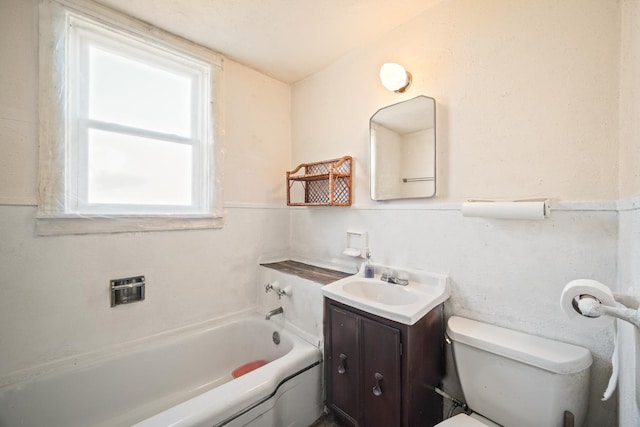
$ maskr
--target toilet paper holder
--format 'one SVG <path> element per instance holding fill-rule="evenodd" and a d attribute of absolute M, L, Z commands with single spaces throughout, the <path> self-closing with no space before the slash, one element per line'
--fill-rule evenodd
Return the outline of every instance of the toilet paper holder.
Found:
<path fill-rule="evenodd" d="M 605 315 L 620 319 L 630 323 L 640 329 L 640 311 L 629 306 L 639 307 L 640 303 L 636 297 L 627 293 L 620 293 L 614 292 L 613 295 L 614 300 L 624 307 L 615 307 L 603 304 L 599 299 L 592 295 L 586 294 L 578 295 L 573 299 L 572 304 L 577 313 L 586 317 L 595 318 Z"/>
<path fill-rule="evenodd" d="M 605 285 L 595 280 L 587 279 L 578 279 L 570 282 L 563 289 L 560 300 L 561 307 L 567 316 L 576 320 L 589 323 L 593 325 L 610 325 L 608 318 L 616 318 L 628 322 L 640 330 L 640 300 L 637 296 L 630 293 L 623 293 L 613 292 Z M 609 381 L 602 397 L 603 402 L 608 400 L 613 394 L 617 386 L 619 374 L 619 345 L 616 322 L 612 324 L 614 348 L 611 357 L 612 371 Z"/>

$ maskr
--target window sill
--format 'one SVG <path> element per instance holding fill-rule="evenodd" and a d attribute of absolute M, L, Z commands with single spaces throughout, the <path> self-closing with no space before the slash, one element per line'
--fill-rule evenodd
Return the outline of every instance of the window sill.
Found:
<path fill-rule="evenodd" d="M 200 229 L 214 229 L 223 227 L 224 219 L 222 215 L 200 216 L 98 216 L 62 215 L 45 216 L 41 215 L 36 218 L 36 233 L 40 236 L 68 235 L 77 234 L 123 233 L 130 232 L 165 231 Z"/>

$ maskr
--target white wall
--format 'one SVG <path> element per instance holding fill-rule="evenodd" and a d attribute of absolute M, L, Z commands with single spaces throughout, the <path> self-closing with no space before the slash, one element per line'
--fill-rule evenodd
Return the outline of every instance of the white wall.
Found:
<path fill-rule="evenodd" d="M 357 170 L 355 185 L 356 204 L 374 204 L 368 198 L 368 119 L 381 107 L 422 94 L 433 96 L 437 102 L 438 201 L 460 201 L 474 197 L 493 197 L 498 198 L 546 196 L 562 200 L 613 200 L 617 198 L 618 126 L 619 11 L 617 2 L 593 0 L 548 1 L 450 0 L 441 2 L 409 23 L 400 27 L 377 42 L 352 52 L 322 71 L 294 85 L 293 100 L 293 163 L 336 157 L 348 152 L 355 157 Z M 378 81 L 378 69 L 386 61 L 397 61 L 413 73 L 414 82 L 407 92 L 401 95 L 387 92 Z"/>
<path fill-rule="evenodd" d="M 307 279 L 265 267 L 259 267 L 259 284 L 256 289 L 257 295 L 257 310 L 261 315 L 281 306 L 284 312 L 271 318 L 272 322 L 279 325 L 285 324 L 301 337 L 324 351 L 323 344 L 323 319 L 324 313 L 322 289 L 322 284 Z M 289 288 L 290 295 L 279 296 L 275 290 L 265 293 L 265 284 L 279 285 L 281 290 Z"/>
<path fill-rule="evenodd" d="M 620 426 L 636 425 L 640 419 L 640 367 L 638 360 L 640 353 L 640 331 L 623 322 L 618 322 L 620 345 L 620 370 L 622 374 L 619 378 L 619 414 Z M 638 260 L 640 256 L 640 199 L 636 198 L 633 203 L 623 203 L 620 214 L 619 237 L 619 259 L 618 264 L 619 274 L 618 291 L 623 292 L 629 292 L 640 298 L 640 264 Z"/>
<path fill-rule="evenodd" d="M 620 98 L 620 198 L 624 199 L 636 196 L 640 193 L 640 122 L 638 118 L 640 114 L 640 66 L 640 0 L 623 0 L 621 8 L 621 48 Z"/>
<path fill-rule="evenodd" d="M 36 121 L 37 117 L 37 24 L 36 1 L 9 1 L 3 0 L 0 4 L 0 47 L 2 70 L 0 74 L 0 150 L 3 154 L 0 158 L 0 203 L 33 204 L 37 202 L 37 184 L 38 146 L 35 140 L 37 133 Z"/>
<path fill-rule="evenodd" d="M 618 262 L 619 273 L 618 290 L 640 296 L 640 214 L 640 136 L 640 65 L 640 0 L 624 0 L 621 4 L 622 29 L 621 34 L 620 113 L 620 194 L 621 201 Z M 619 388 L 620 403 L 619 410 L 620 426 L 637 425 L 640 418 L 640 395 L 637 391 L 640 383 L 640 366 L 636 366 L 640 355 L 640 334 L 627 325 L 621 325 L 620 336 L 621 349 L 620 354 L 621 372 Z"/>
<path fill-rule="evenodd" d="M 284 172 L 290 165 L 290 87 L 232 61 L 225 61 L 225 92 L 224 191 L 226 222 L 224 229 L 82 236 L 37 237 L 34 231 L 37 192 L 37 23 L 36 0 L 1 0 L 0 8 L 0 151 L 0 229 L 0 383 L 19 370 L 205 320 L 248 309 L 256 304 L 255 287 L 260 256 L 287 256 L 289 240 L 289 213 L 284 207 Z M 147 280 L 146 300 L 141 303 L 109 308 L 109 279 L 144 274 Z"/>
<path fill-rule="evenodd" d="M 589 418 L 589 426 L 616 426 L 616 400 L 599 402 L 611 369 L 612 330 L 591 330 L 567 320 L 558 307 L 559 296 L 564 285 L 574 278 L 592 278 L 614 286 L 617 276 L 618 215 L 615 201 L 618 197 L 618 102 L 620 23 L 619 3 L 578 0 L 563 1 L 451 0 L 438 3 L 420 16 L 374 43 L 352 52 L 324 70 L 293 86 L 293 164 L 351 154 L 355 162 L 355 204 L 354 208 L 296 209 L 292 213 L 291 252 L 298 259 L 356 265 L 341 255 L 345 229 L 368 231 L 373 260 L 377 262 L 450 274 L 454 294 L 445 307 L 447 315 L 458 314 L 589 347 L 594 357 Z M 437 197 L 423 201 L 375 203 L 368 198 L 368 119 L 378 108 L 422 94 L 437 100 Z M 554 200 L 551 218 L 541 221 L 504 221 L 461 217 L 458 203 L 468 198 L 520 198 L 546 195 Z M 385 61 L 398 61 L 413 73 L 414 83 L 404 95 L 389 93 L 378 83 L 378 68 Z M 445 387 L 455 390 L 455 383 L 448 377 Z"/>

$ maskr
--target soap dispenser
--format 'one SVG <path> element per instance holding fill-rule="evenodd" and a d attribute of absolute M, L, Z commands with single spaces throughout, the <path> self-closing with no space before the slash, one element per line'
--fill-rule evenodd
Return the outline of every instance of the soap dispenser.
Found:
<path fill-rule="evenodd" d="M 368 248 L 365 249 L 366 254 L 366 258 L 364 268 L 364 277 L 367 278 L 374 278 L 375 273 L 373 264 L 371 262 L 371 256 L 370 252 Z"/>

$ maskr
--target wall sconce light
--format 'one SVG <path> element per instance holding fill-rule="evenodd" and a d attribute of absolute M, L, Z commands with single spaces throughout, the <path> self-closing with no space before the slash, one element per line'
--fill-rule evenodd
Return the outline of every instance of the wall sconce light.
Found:
<path fill-rule="evenodd" d="M 389 90 L 398 93 L 403 93 L 410 85 L 412 81 L 412 76 L 410 72 L 406 71 L 404 67 L 396 63 L 384 63 L 380 70 L 380 78 L 383 86 Z"/>

